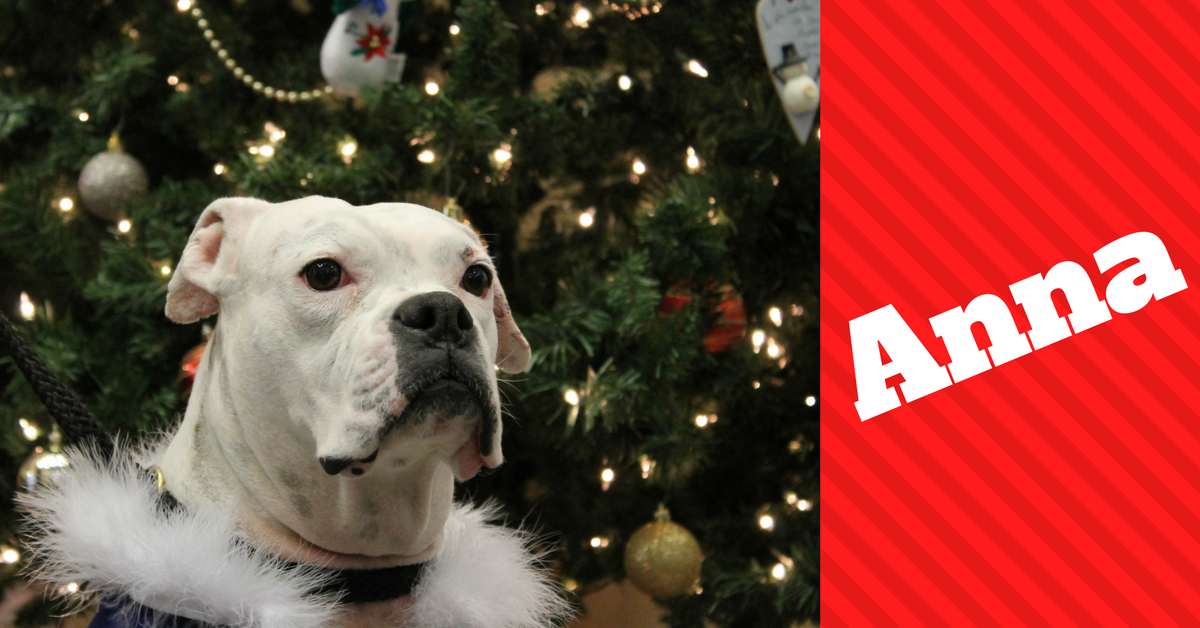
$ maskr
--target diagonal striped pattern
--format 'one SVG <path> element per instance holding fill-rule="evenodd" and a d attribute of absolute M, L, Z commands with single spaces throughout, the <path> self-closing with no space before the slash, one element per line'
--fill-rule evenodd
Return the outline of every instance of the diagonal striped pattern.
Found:
<path fill-rule="evenodd" d="M 894 0 L 888 4 L 843 0 L 824 3 L 822 31 L 822 626 L 1200 626 L 1200 203 L 1200 8 L 1183 2 Z M 859 421 L 848 321 L 891 303 L 942 365 L 949 360 L 926 320 L 982 294 L 998 294 L 1016 313 L 1021 332 L 1029 329 L 1007 286 L 1069 259 L 1087 268 L 1101 295 L 1116 270 L 1101 276 L 1091 255 L 1106 243 L 1139 230 L 1157 234 L 1188 281 L 1188 289 L 926 397 L 865 422 Z"/>

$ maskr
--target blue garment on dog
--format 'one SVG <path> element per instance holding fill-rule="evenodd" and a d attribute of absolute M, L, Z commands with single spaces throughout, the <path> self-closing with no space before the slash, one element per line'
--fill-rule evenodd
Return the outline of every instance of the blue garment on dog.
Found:
<path fill-rule="evenodd" d="M 88 628 L 212 628 L 212 624 L 207 624 L 199 621 L 159 612 L 136 603 L 125 597 L 108 596 L 101 601 L 99 609 Z"/>

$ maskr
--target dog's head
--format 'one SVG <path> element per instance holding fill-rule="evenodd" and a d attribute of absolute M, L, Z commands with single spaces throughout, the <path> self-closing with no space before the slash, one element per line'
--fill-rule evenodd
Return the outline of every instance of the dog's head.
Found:
<path fill-rule="evenodd" d="M 378 463 L 399 468 L 412 459 L 436 454 L 448 459 L 460 481 L 502 462 L 500 409 L 495 367 L 517 373 L 529 365 L 530 349 L 513 319 L 487 249 L 471 229 L 435 211 L 415 205 L 392 203 L 355 207 L 336 199 L 313 197 L 277 204 L 249 198 L 228 198 L 216 201 L 202 213 L 170 282 L 166 313 L 175 322 L 188 323 L 220 312 L 221 326 L 211 349 L 224 357 L 211 378 L 223 377 L 227 405 L 271 409 L 287 416 L 286 425 L 257 425 L 250 416 L 241 421 L 246 443 L 260 451 L 283 436 L 271 430 L 289 430 L 292 442 L 310 443 L 311 462 L 291 460 L 291 464 L 320 464 L 329 475 L 364 476 Z M 245 408 L 227 407 L 233 414 Z"/>

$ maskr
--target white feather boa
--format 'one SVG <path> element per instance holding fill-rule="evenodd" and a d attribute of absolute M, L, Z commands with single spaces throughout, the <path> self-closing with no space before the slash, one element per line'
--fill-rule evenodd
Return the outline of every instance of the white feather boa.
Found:
<path fill-rule="evenodd" d="M 230 512 L 193 508 L 165 515 L 158 509 L 156 489 L 134 462 L 136 454 L 119 450 L 111 463 L 98 462 L 94 456 L 72 451 L 71 466 L 53 485 L 20 498 L 29 522 L 29 544 L 38 566 L 35 576 L 58 587 L 84 582 L 88 591 L 102 595 L 121 595 L 157 611 L 237 628 L 315 628 L 327 625 L 338 608 L 332 600 L 304 595 L 319 582 L 318 574 L 286 568 L 263 552 L 254 552 L 235 542 L 240 535 Z M 545 628 L 567 619 L 569 609 L 537 565 L 528 534 L 488 523 L 497 515 L 494 509 L 457 504 L 446 523 L 444 545 L 426 569 L 412 595 L 414 600 L 403 626 L 407 628 Z"/>

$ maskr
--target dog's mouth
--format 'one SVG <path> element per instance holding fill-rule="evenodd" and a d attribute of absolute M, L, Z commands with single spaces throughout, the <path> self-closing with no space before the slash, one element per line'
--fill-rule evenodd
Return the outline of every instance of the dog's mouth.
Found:
<path fill-rule="evenodd" d="M 437 424 L 457 419 L 475 422 L 467 443 L 457 457 L 460 461 L 459 477 L 464 479 L 478 473 L 482 458 L 491 454 L 494 445 L 496 415 L 487 381 L 475 374 L 454 368 L 450 363 L 444 369 L 434 369 L 419 380 L 411 380 L 399 388 L 407 402 L 400 414 L 388 414 L 377 442 L 381 442 L 393 429 L 405 430 L 421 426 L 433 421 Z M 379 454 L 379 448 L 363 459 L 343 458 L 320 458 L 320 464 L 328 475 L 348 474 L 362 475 Z"/>
<path fill-rule="evenodd" d="M 486 383 L 479 378 L 453 370 L 449 372 L 410 383 L 401 390 L 408 402 L 401 414 L 387 417 L 388 429 L 402 429 L 423 424 L 432 418 L 439 421 L 459 417 L 479 417 L 486 421 L 491 409 L 491 396 Z"/>

